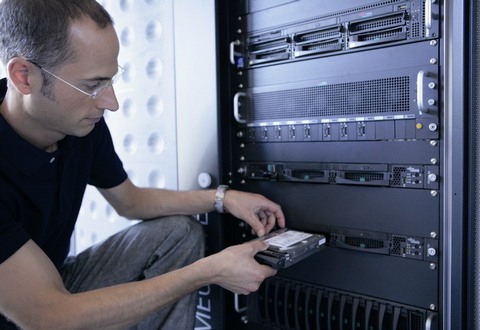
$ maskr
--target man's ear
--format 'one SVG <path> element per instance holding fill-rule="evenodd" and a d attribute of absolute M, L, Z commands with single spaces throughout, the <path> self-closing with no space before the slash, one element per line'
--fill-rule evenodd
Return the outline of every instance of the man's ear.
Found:
<path fill-rule="evenodd" d="M 19 57 L 15 57 L 10 60 L 7 65 L 7 71 L 8 79 L 19 92 L 26 95 L 31 94 L 32 90 L 32 83 L 41 79 L 41 76 L 36 69 L 32 63 L 24 59 Z"/>

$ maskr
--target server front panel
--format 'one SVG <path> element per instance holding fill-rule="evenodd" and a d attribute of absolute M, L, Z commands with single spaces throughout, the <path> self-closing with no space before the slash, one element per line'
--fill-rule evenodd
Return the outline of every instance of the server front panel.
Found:
<path fill-rule="evenodd" d="M 270 329 L 438 329 L 442 311 L 441 274 L 441 254 L 442 130 L 440 4 L 436 1 L 312 1 L 250 1 L 230 2 L 229 13 L 233 19 L 229 43 L 229 65 L 231 110 L 224 117 L 223 131 L 229 144 L 222 175 L 234 188 L 261 193 L 281 204 L 290 228 L 321 233 L 327 237 L 327 249 L 279 273 L 264 283 L 259 291 L 244 300 L 237 297 L 238 311 L 243 313 L 239 328 Z M 229 243 L 239 243 L 252 238 L 249 228 L 232 220 L 225 234 Z"/>

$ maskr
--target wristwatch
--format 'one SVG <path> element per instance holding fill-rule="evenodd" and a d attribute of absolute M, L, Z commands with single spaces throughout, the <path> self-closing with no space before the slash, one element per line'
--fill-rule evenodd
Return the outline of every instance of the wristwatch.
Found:
<path fill-rule="evenodd" d="M 217 212 L 220 213 L 225 213 L 224 202 L 225 195 L 226 191 L 230 189 L 227 185 L 219 185 L 216 191 L 215 196 L 215 201 L 214 205 Z"/>

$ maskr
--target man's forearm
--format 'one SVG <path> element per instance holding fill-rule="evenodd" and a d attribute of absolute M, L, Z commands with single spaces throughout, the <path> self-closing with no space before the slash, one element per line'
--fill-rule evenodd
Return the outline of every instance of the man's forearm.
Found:
<path fill-rule="evenodd" d="M 214 210 L 215 190 L 205 190 L 179 191 L 150 188 L 140 188 L 135 186 L 128 180 L 117 187 L 104 190 L 100 189 L 101 193 L 114 208 L 119 215 L 131 219 L 152 219 L 164 216 L 181 214 L 186 215 L 192 215 L 202 213 L 206 213 Z"/>

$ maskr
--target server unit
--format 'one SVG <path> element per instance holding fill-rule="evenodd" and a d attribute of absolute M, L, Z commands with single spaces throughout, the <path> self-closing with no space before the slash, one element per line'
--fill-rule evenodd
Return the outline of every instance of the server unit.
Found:
<path fill-rule="evenodd" d="M 452 34 L 462 39 L 465 21 L 463 4 L 444 4 L 438 0 L 331 1 L 323 0 L 242 0 L 217 3 L 220 47 L 220 103 L 225 105 L 220 113 L 222 180 L 237 189 L 261 193 L 282 205 L 289 228 L 325 234 L 328 248 L 267 280 L 258 292 L 247 297 L 230 297 L 235 303 L 227 318 L 238 329 L 457 329 L 464 327 L 464 224 L 464 130 L 463 71 L 466 48 L 457 49 Z M 230 218 L 224 234 L 226 246 L 252 239 L 249 227 Z M 459 70 L 455 82 L 452 73 L 454 67 Z"/>

